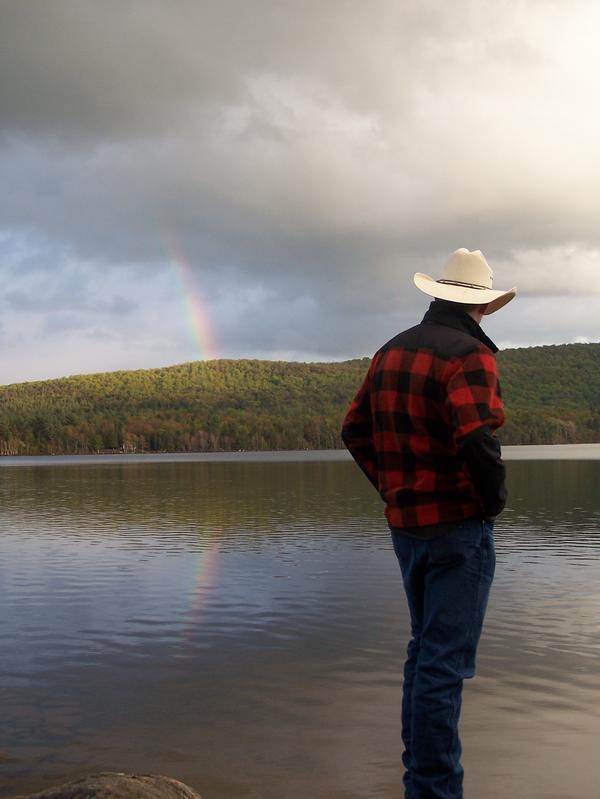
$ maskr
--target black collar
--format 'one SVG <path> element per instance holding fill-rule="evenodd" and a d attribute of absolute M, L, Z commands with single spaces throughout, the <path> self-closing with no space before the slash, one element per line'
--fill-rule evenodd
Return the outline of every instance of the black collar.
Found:
<path fill-rule="evenodd" d="M 476 338 L 486 346 L 494 353 L 498 352 L 498 348 L 494 343 L 483 331 L 479 324 L 466 312 L 459 307 L 455 303 L 440 301 L 433 301 L 430 306 L 421 323 L 428 324 L 435 324 L 447 326 L 464 332 Z"/>

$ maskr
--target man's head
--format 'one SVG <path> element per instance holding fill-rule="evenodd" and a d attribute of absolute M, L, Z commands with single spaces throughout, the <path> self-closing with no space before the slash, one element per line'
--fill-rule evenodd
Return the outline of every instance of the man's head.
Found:
<path fill-rule="evenodd" d="M 452 309 L 459 309 L 469 315 L 478 323 L 480 323 L 484 315 L 486 315 L 488 304 L 472 304 L 452 302 L 447 300 L 436 299 L 434 304 L 442 306 L 447 306 Z"/>
<path fill-rule="evenodd" d="M 492 290 L 493 273 L 481 251 L 477 250 L 471 252 L 464 248 L 460 248 L 453 253 L 446 263 L 442 277 L 437 280 L 423 273 L 416 273 L 414 277 L 415 285 L 423 292 L 437 299 L 469 307 L 468 313 L 478 321 L 485 315 L 494 313 L 515 297 L 517 291 L 514 287 L 506 291 Z"/>

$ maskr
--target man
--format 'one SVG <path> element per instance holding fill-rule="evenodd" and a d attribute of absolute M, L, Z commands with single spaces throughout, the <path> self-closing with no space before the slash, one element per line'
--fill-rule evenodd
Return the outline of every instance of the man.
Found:
<path fill-rule="evenodd" d="M 405 799 L 463 799 L 458 727 L 463 679 L 475 676 L 475 657 L 495 566 L 493 522 L 506 503 L 505 472 L 498 440 L 494 434 L 504 420 L 495 359 L 497 348 L 480 327 L 481 318 L 502 308 L 517 292 L 492 290 L 493 273 L 481 252 L 460 248 L 451 255 L 439 280 L 418 272 L 413 278 L 417 287 L 434 299 L 420 324 L 395 336 L 375 354 L 365 379 L 346 416 L 341 434 L 349 451 L 384 500 L 394 548 L 400 564 L 411 618 L 411 634 L 404 671 L 402 727 Z"/>

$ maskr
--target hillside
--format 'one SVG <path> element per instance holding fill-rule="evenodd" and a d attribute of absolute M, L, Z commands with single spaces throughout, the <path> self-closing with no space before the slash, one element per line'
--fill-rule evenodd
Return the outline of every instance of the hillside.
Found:
<path fill-rule="evenodd" d="M 570 344 L 505 350 L 497 355 L 503 394 L 507 413 L 507 422 L 502 434 L 503 441 L 510 444 L 551 443 L 583 443 L 600 441 L 600 344 Z"/>
<path fill-rule="evenodd" d="M 341 419 L 368 366 L 369 359 L 357 359 L 339 363 L 304 363 L 249 360 L 221 360 L 189 363 L 166 368 L 94 374 L 0 387 L 0 454 L 79 453 L 103 451 L 188 451 L 258 449 L 333 448 L 341 446 L 339 431 Z M 600 441 L 600 344 L 575 344 L 508 350 L 498 354 L 508 421 L 501 437 L 505 443 L 555 443 Z"/>

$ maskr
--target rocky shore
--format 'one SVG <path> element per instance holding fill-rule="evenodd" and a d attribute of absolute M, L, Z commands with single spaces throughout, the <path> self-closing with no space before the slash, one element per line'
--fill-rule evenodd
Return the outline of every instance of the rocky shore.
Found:
<path fill-rule="evenodd" d="M 190 787 L 175 779 L 161 775 L 129 774 L 113 772 L 104 772 L 96 774 L 33 794 L 13 797 L 13 799 L 201 799 L 200 795 Z"/>

